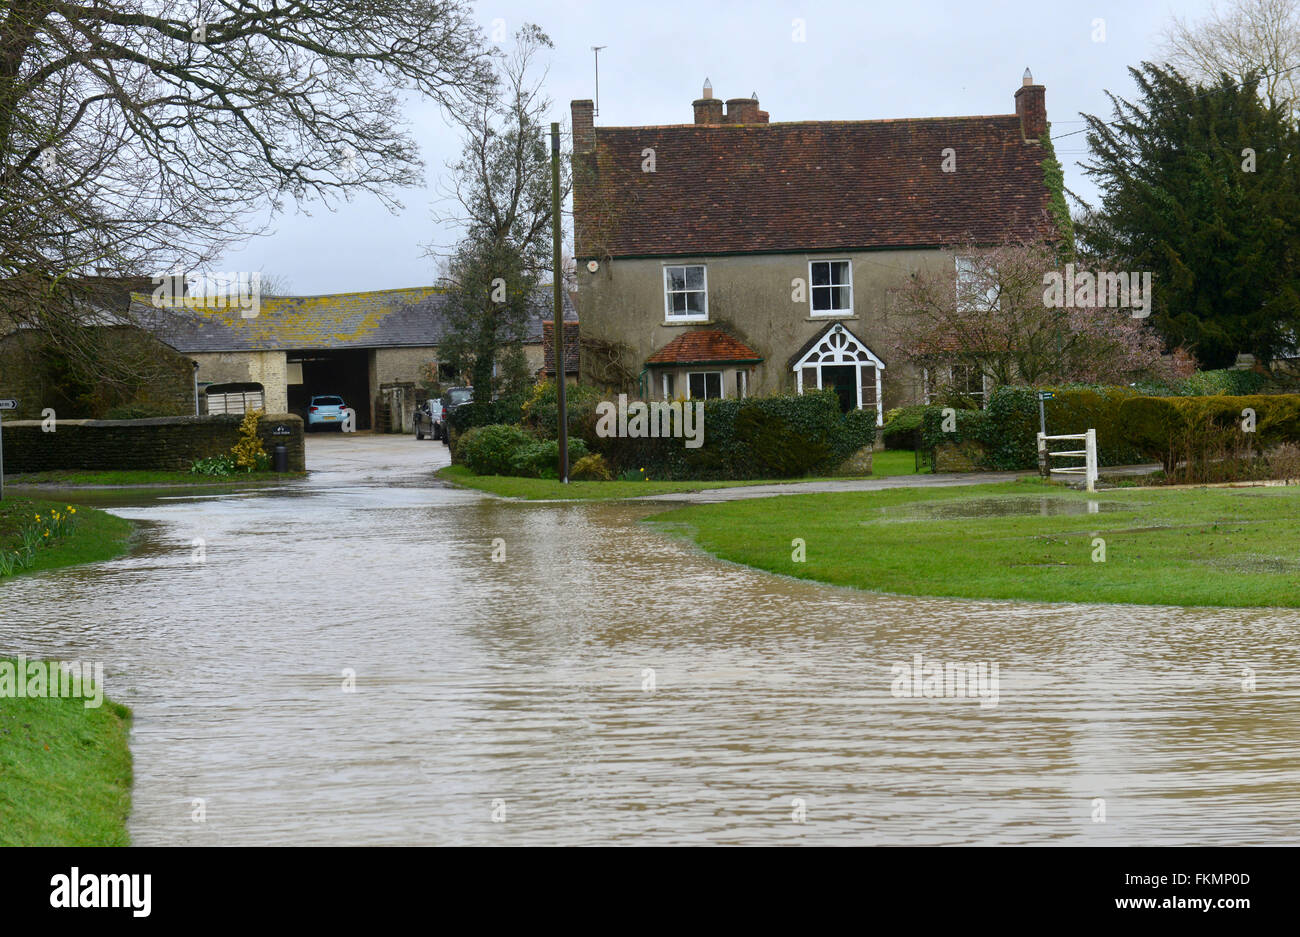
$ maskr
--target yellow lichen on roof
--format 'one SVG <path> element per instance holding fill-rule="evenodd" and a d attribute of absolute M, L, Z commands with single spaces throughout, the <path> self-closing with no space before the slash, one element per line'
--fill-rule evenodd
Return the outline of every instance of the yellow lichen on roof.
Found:
<path fill-rule="evenodd" d="M 439 287 L 414 288 L 296 297 L 275 296 L 261 298 L 256 311 L 236 305 L 219 306 L 202 303 L 202 298 L 192 307 L 182 302 L 174 302 L 162 307 L 212 320 L 234 332 L 249 345 L 267 348 L 332 346 L 361 342 L 378 328 L 387 316 L 403 308 L 445 291 Z M 134 293 L 132 299 L 144 305 L 154 305 L 152 295 Z"/>

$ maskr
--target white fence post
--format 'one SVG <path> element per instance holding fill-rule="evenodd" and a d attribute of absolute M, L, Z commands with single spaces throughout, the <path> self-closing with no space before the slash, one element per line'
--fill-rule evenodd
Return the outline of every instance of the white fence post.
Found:
<path fill-rule="evenodd" d="M 1088 429 L 1085 433 L 1077 434 L 1055 435 L 1038 434 L 1038 442 L 1040 463 L 1045 467 L 1045 473 L 1049 478 L 1052 472 L 1059 474 L 1079 474 L 1084 476 L 1087 491 L 1095 491 L 1095 484 L 1098 477 L 1098 464 L 1095 429 Z M 1081 440 L 1085 443 L 1084 449 L 1055 452 L 1048 451 L 1047 442 L 1056 440 Z M 1082 458 L 1085 463 L 1081 466 L 1070 466 L 1052 469 L 1050 462 L 1051 458 Z"/>
<path fill-rule="evenodd" d="M 1086 433 L 1086 454 L 1085 458 L 1086 474 L 1086 487 L 1089 492 L 1095 491 L 1095 483 L 1098 477 L 1095 429 L 1089 428 Z"/>

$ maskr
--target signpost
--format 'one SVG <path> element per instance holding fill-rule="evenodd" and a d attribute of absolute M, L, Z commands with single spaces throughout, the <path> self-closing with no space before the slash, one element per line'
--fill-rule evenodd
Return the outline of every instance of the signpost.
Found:
<path fill-rule="evenodd" d="M 1040 416 L 1040 436 L 1046 436 L 1045 414 L 1044 401 L 1048 399 L 1053 399 L 1055 395 L 1054 392 L 1046 391 L 1040 391 L 1036 394 L 1038 401 L 1038 405 Z M 1039 463 L 1040 473 L 1045 479 L 1049 476 L 1050 470 L 1046 459 L 1040 456 Z"/>
<path fill-rule="evenodd" d="M 0 500 L 3 500 L 3 481 L 4 477 L 3 460 L 3 450 L 2 419 L 0 419 Z M 0 399 L 0 411 L 16 410 L 20 402 L 16 399 Z"/>

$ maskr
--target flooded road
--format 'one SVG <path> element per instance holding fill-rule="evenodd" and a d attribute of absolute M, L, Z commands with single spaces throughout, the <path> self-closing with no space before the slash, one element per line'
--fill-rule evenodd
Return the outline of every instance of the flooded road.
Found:
<path fill-rule="evenodd" d="M 130 831 L 137 845 L 185 844 L 1225 844 L 1294 843 L 1300 833 L 1300 612 L 1263 610 L 1058 606 L 884 597 L 787 580 L 715 561 L 636 522 L 667 503 L 514 503 L 438 486 L 429 473 L 446 461 L 444 445 L 402 437 L 310 437 L 311 479 L 284 488 L 212 495 L 103 493 L 96 500 L 147 525 L 133 554 L 115 562 L 19 578 L 0 586 L 0 654 L 104 660 L 109 695 L 134 707 L 135 792 Z M 895 666 L 920 656 L 928 661 L 997 664 L 998 699 L 897 697 Z"/>

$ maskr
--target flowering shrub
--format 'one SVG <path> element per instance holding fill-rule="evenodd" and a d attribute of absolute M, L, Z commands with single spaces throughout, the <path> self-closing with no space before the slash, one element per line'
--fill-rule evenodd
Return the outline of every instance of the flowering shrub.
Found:
<path fill-rule="evenodd" d="M 252 410 L 245 413 L 239 432 L 240 436 L 232 451 L 237 467 L 247 472 L 264 471 L 269 467 L 269 458 L 258 435 L 258 425 L 262 415 L 262 410 Z"/>
<path fill-rule="evenodd" d="M 191 467 L 191 473 L 210 476 L 229 476 L 235 474 L 238 467 L 233 457 L 229 455 L 218 455 L 195 460 Z"/>
<path fill-rule="evenodd" d="M 33 520 L 26 523 L 18 530 L 19 550 L 0 549 L 0 576 L 11 575 L 17 570 L 28 568 L 34 564 L 36 549 L 49 546 L 63 537 L 70 536 L 76 529 L 76 508 L 68 504 L 63 512 L 55 509 L 33 515 Z"/>

